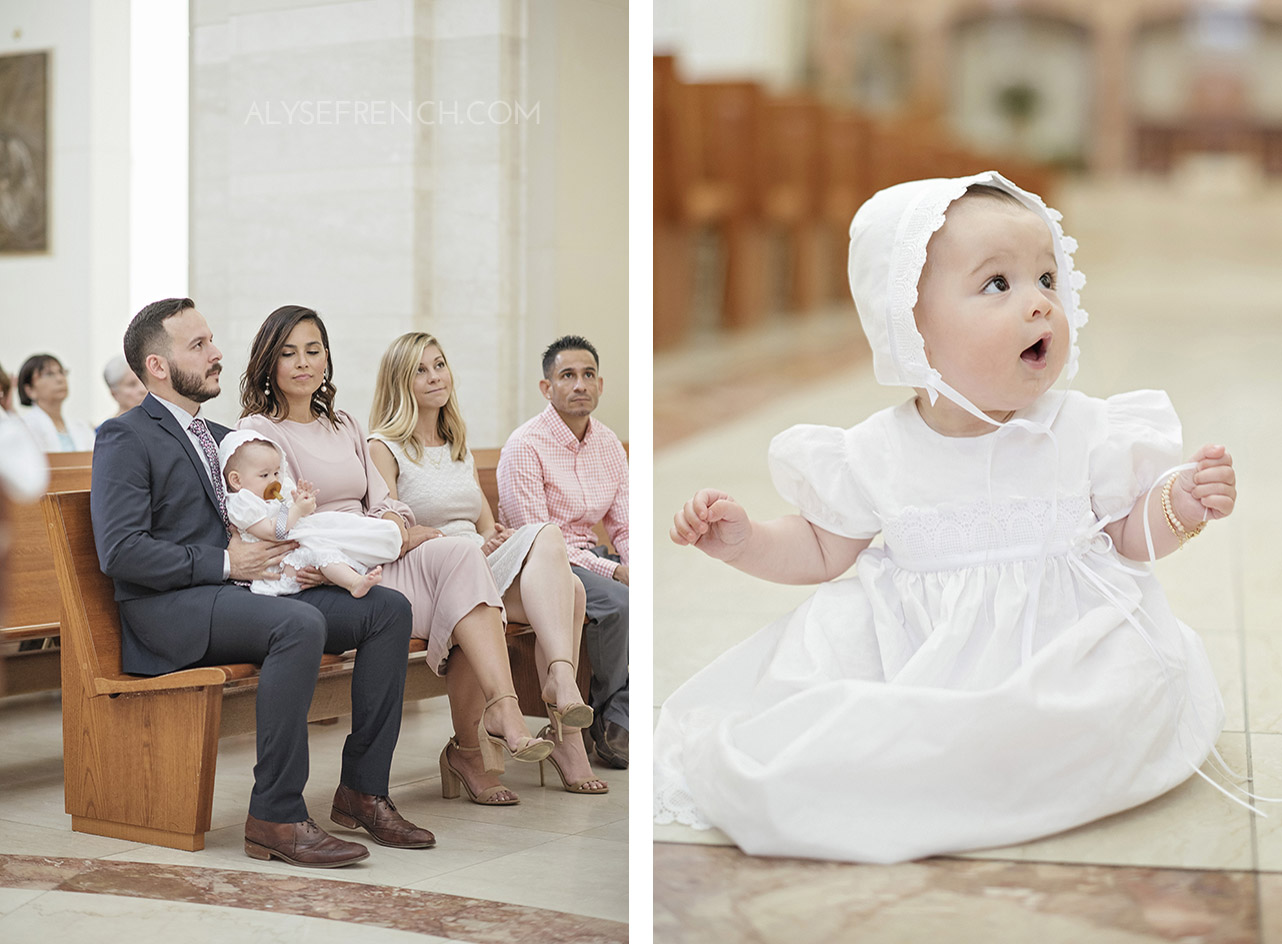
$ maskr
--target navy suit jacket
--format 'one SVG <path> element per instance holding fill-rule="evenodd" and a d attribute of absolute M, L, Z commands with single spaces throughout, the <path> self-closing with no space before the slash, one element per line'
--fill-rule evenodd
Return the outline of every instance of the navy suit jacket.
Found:
<path fill-rule="evenodd" d="M 214 598 L 227 584 L 223 581 L 224 555 L 228 541 L 205 462 L 170 411 L 149 393 L 140 406 L 104 422 L 97 431 L 92 464 L 91 517 L 101 570 L 114 581 L 122 628 L 122 670 L 133 674 L 155 675 L 183 668 L 202 658 L 208 648 Z M 211 421 L 208 425 L 215 441 L 220 441 L 230 430 Z"/>

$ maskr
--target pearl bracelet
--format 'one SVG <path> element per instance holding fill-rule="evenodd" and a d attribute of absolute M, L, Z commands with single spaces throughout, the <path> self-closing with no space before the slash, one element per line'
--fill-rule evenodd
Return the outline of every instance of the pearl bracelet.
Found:
<path fill-rule="evenodd" d="M 1162 489 L 1162 507 L 1168 526 L 1172 532 L 1179 540 L 1179 545 L 1181 549 L 1187 541 L 1198 535 L 1205 526 L 1205 521 L 1201 522 L 1191 530 L 1186 529 L 1174 513 L 1171 496 L 1171 490 L 1178 475 L 1171 475 Z"/>

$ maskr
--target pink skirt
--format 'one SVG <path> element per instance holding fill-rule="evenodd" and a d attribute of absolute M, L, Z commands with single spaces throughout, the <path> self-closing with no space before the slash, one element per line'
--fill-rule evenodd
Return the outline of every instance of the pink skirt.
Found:
<path fill-rule="evenodd" d="M 479 546 L 460 537 L 437 537 L 423 543 L 401 558 L 383 566 L 383 586 L 399 591 L 411 602 L 413 611 L 413 637 L 427 640 L 427 662 L 439 676 L 444 674 L 446 660 L 453 645 L 452 632 L 458 622 L 478 605 L 490 605 L 499 608 L 502 620 L 506 621 L 501 595 Z"/>

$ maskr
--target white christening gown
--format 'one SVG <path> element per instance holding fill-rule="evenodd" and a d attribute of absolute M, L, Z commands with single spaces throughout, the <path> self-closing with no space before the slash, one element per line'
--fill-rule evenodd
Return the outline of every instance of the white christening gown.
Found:
<path fill-rule="evenodd" d="M 343 512 L 314 512 L 300 518 L 288 533 L 287 539 L 297 541 L 299 546 L 286 555 L 282 562 L 298 570 L 311 566 L 322 567 L 336 563 L 346 564 L 362 575 L 374 567 L 397 560 L 402 545 L 399 527 L 391 521 L 357 516 Z M 259 541 L 246 529 L 265 518 L 274 522 L 282 509 L 288 509 L 291 503 L 282 498 L 266 501 L 244 489 L 228 494 L 226 505 L 229 520 L 238 529 L 246 543 Z M 296 579 L 284 573 L 276 580 L 254 580 L 250 585 L 251 592 L 273 596 L 299 593 L 302 588 Z M 292 481 L 283 492 L 293 488 Z"/>
<path fill-rule="evenodd" d="M 799 425 L 775 438 L 769 456 L 776 487 L 816 526 L 854 539 L 882 535 L 884 544 L 861 553 L 853 576 L 824 583 L 802 606 L 731 649 L 685 683 L 663 704 L 655 736 L 656 820 L 719 827 L 748 853 L 884 862 L 1028 841 L 1143 803 L 1187 779 L 1207 756 L 1223 724 L 1223 703 L 1199 636 L 1175 618 L 1149 566 L 1120 558 L 1097 524 L 1126 514 L 1163 472 L 1181 461 L 1181 426 L 1164 392 L 1138 391 L 1107 400 L 1056 391 L 1047 394 L 1000 432 L 972 438 L 944 438 L 925 425 L 912 402 L 878 413 L 851 430 Z"/>

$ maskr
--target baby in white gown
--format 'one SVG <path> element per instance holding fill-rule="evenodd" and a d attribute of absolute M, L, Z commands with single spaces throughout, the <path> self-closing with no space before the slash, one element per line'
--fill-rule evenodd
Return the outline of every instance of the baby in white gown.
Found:
<path fill-rule="evenodd" d="M 1172 552 L 1235 506 L 1233 463 L 1223 445 L 1202 446 L 1184 466 L 1179 422 L 1164 392 L 1140 391 L 1100 400 L 1052 384 L 1075 373 L 1082 279 L 1056 212 L 993 171 L 971 177 L 910 182 L 880 191 L 862 207 L 851 225 L 850 282 L 880 382 L 914 388 L 916 396 L 849 429 L 799 425 L 775 438 L 768 457 L 776 486 L 801 514 L 760 523 L 722 490 L 699 490 L 675 516 L 671 537 L 765 580 L 821 584 L 808 602 L 727 652 L 684 684 L 664 703 L 655 734 L 656 820 L 719 827 L 748 853 L 887 862 L 1026 841 L 1144 803 L 1190 777 L 1211 752 L 1224 720 L 1221 698 L 1199 636 L 1175 618 L 1146 562 Z"/>
<path fill-rule="evenodd" d="M 295 485 L 288 472 L 288 466 L 282 451 L 274 442 L 251 430 L 234 430 L 219 445 L 219 461 L 227 491 L 226 507 L 228 518 L 247 542 L 296 540 L 300 546 L 284 557 L 279 580 L 253 580 L 250 591 L 266 595 L 289 595 L 303 589 L 296 577 L 298 570 L 315 566 L 329 582 L 348 590 L 353 597 L 360 598 L 381 581 L 382 565 L 398 558 L 401 547 L 400 531 L 394 522 L 335 512 L 316 512 L 315 486 L 304 480 Z"/>

